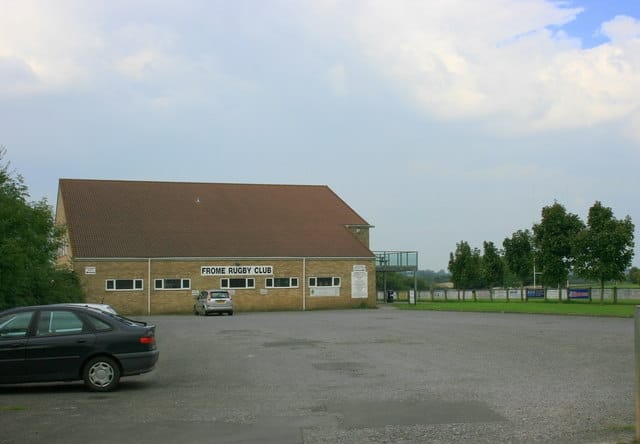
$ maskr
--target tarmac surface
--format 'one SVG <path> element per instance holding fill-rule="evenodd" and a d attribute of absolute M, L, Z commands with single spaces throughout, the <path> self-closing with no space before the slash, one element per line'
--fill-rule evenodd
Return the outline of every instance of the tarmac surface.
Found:
<path fill-rule="evenodd" d="M 277 444 L 364 443 L 601 443 L 632 442 L 634 435 L 635 413 L 633 319 L 403 311 L 386 305 L 380 309 L 300 312 L 237 313 L 233 316 L 172 316 L 136 317 L 156 324 L 160 358 L 155 372 L 122 380 L 119 390 L 106 394 L 87 392 L 81 383 L 0 386 L 0 444 L 29 443 L 268 443 Z"/>

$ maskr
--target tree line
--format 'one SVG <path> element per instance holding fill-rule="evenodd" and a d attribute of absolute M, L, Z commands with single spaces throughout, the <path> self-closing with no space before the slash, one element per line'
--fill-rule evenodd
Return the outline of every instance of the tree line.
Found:
<path fill-rule="evenodd" d="M 631 280 L 640 279 L 640 270 L 634 267 L 624 276 L 632 262 L 634 243 L 634 226 L 629 215 L 622 219 L 615 219 L 612 209 L 597 201 L 589 210 L 586 225 L 577 215 L 567 212 L 564 206 L 557 202 L 542 209 L 541 220 L 530 229 L 518 230 L 504 240 L 500 250 L 493 242 L 483 241 L 483 251 L 471 247 L 467 241 L 457 242 L 455 252 L 450 253 L 448 266 L 454 286 L 461 290 L 500 287 L 514 280 L 521 287 L 534 284 L 547 287 L 566 288 L 569 276 L 600 282 L 601 299 L 606 281 L 623 280 L 626 276 Z"/>
<path fill-rule="evenodd" d="M 64 228 L 56 226 L 52 210 L 45 199 L 37 202 L 28 202 L 28 189 L 21 176 L 10 170 L 10 164 L 4 160 L 6 149 L 0 145 L 0 310 L 15 306 L 77 301 L 83 301 L 83 294 L 77 277 L 70 269 L 56 265 L 57 253 L 64 239 Z"/>

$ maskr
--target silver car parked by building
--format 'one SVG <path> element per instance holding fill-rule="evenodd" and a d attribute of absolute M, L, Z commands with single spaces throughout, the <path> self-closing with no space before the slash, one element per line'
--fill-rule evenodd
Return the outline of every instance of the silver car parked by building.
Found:
<path fill-rule="evenodd" d="M 199 315 L 207 315 L 211 313 L 216 313 L 220 314 L 225 313 L 229 315 L 233 315 L 233 304 L 231 296 L 229 292 L 225 290 L 203 290 L 197 297 L 194 306 L 194 314 Z"/>

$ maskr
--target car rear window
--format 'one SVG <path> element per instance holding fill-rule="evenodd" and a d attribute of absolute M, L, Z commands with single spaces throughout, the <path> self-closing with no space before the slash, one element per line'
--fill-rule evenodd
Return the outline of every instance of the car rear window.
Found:
<path fill-rule="evenodd" d="M 113 318 L 126 325 L 133 326 L 145 326 L 148 324 L 147 323 L 143 321 L 139 321 L 127 318 L 123 316 L 109 313 L 105 313 L 112 318 Z"/>
<path fill-rule="evenodd" d="M 87 316 L 87 317 L 94 330 L 99 331 L 108 331 L 112 329 L 111 325 L 104 321 L 92 315 Z"/>
<path fill-rule="evenodd" d="M 212 292 L 210 297 L 213 299 L 227 299 L 229 298 L 229 294 L 226 292 Z"/>

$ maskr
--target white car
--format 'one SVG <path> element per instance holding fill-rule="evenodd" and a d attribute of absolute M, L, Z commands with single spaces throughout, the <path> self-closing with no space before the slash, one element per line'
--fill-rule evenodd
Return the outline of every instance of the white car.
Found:
<path fill-rule="evenodd" d="M 117 314 L 116 310 L 114 308 L 107 304 L 89 303 L 66 303 L 61 305 L 84 307 L 96 309 L 113 314 Z"/>

